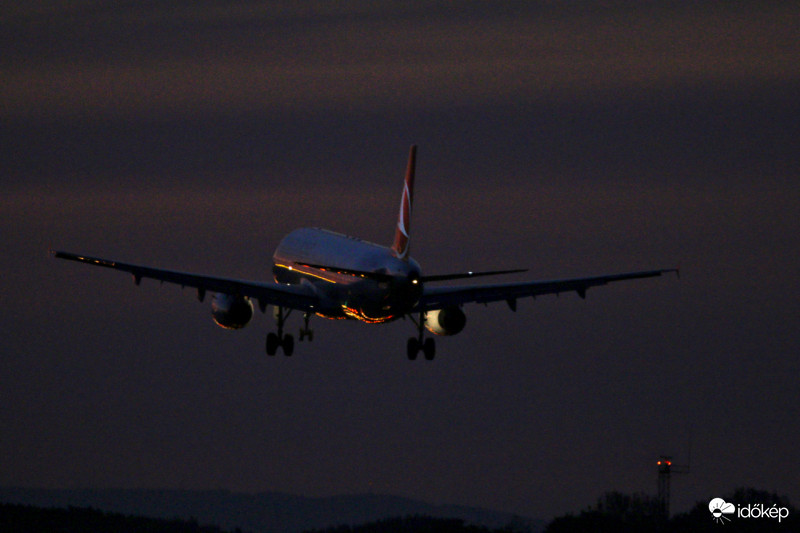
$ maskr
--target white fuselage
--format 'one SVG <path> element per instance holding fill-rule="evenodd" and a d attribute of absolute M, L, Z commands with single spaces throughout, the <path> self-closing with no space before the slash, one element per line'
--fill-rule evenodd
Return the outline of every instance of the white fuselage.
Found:
<path fill-rule="evenodd" d="M 273 273 L 276 282 L 284 284 L 310 284 L 321 298 L 322 304 L 316 314 L 328 318 L 352 318 L 371 323 L 386 322 L 402 317 L 413 309 L 422 293 L 419 265 L 412 259 L 399 259 L 392 249 L 345 235 L 318 228 L 303 228 L 291 232 L 281 241 L 273 256 Z"/>

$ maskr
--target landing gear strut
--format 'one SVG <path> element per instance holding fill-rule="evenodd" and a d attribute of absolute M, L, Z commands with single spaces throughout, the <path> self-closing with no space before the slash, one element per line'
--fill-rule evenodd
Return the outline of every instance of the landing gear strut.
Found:
<path fill-rule="evenodd" d="M 294 339 L 292 335 L 288 334 L 283 335 L 283 330 L 284 322 L 291 312 L 291 308 L 284 313 L 282 307 L 275 307 L 275 314 L 278 324 L 278 329 L 277 334 L 272 332 L 267 335 L 266 342 L 266 349 L 267 355 L 272 356 L 276 354 L 279 347 L 283 349 L 284 354 L 288 357 L 293 354 L 294 344 Z"/>
<path fill-rule="evenodd" d="M 300 329 L 299 334 L 299 341 L 303 341 L 307 336 L 309 342 L 313 341 L 313 330 L 309 328 L 310 313 L 305 311 L 304 316 L 304 326 Z"/>
<path fill-rule="evenodd" d="M 415 360 L 420 350 L 423 352 L 425 359 L 430 361 L 434 359 L 435 355 L 435 342 L 433 338 L 424 339 L 425 312 L 421 310 L 418 321 L 412 317 L 418 329 L 418 337 L 412 337 L 408 339 L 407 346 L 407 355 L 409 360 Z"/>

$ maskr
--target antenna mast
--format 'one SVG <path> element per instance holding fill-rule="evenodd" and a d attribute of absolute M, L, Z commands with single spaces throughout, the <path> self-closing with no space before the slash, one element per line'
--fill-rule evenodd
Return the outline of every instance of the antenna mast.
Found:
<path fill-rule="evenodd" d="M 671 456 L 662 455 L 657 463 L 658 469 L 658 500 L 661 514 L 667 520 L 670 515 L 670 486 L 672 474 L 686 474 L 690 473 L 690 463 L 685 465 L 674 465 Z"/>

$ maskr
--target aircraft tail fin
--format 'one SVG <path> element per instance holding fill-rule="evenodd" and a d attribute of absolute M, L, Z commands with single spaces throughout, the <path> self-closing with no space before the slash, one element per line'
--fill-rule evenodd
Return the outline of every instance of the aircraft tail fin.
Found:
<path fill-rule="evenodd" d="M 405 177 L 404 185 L 393 245 L 391 248 L 397 257 L 404 260 L 408 259 L 412 206 L 415 171 L 416 149 L 416 145 L 412 145 L 410 151 Z"/>

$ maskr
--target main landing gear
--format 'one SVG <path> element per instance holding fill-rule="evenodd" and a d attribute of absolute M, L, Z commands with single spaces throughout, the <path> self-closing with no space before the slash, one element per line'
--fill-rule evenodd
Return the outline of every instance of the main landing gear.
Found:
<path fill-rule="evenodd" d="M 276 307 L 274 313 L 278 325 L 278 329 L 277 333 L 270 332 L 266 338 L 266 354 L 273 357 L 277 352 L 278 348 L 282 348 L 285 356 L 289 357 L 293 354 L 294 346 L 294 338 L 292 335 L 283 333 L 283 327 L 292 310 L 289 309 L 285 311 L 280 307 Z M 302 341 L 307 337 L 309 341 L 313 341 L 313 331 L 309 327 L 310 314 L 307 311 L 304 315 L 304 327 L 300 329 L 299 336 L 299 340 Z"/>
<path fill-rule="evenodd" d="M 407 355 L 409 360 L 416 360 L 417 357 L 420 350 L 422 351 L 426 360 L 430 361 L 434 359 L 435 355 L 435 342 L 433 338 L 424 338 L 425 313 L 420 311 L 419 319 L 416 320 L 412 317 L 418 329 L 418 337 L 412 337 L 408 339 L 407 346 Z"/>

